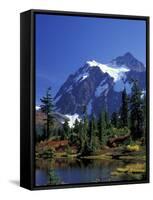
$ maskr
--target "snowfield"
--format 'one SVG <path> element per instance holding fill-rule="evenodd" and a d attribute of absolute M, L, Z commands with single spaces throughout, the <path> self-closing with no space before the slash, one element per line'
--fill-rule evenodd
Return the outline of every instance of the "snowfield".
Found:
<path fill-rule="evenodd" d="M 77 113 L 76 113 L 73 115 L 66 114 L 65 116 L 70 120 L 68 122 L 70 127 L 73 128 L 75 123 L 76 119 L 80 122 L 81 119 Z"/>
<path fill-rule="evenodd" d="M 108 66 L 109 65 L 99 63 L 94 60 L 92 61 L 87 61 L 87 64 L 91 67 L 99 67 L 102 72 L 104 73 L 108 73 L 114 80 L 115 83 L 117 81 L 120 80 L 123 76 L 124 78 L 125 72 L 131 71 L 129 69 L 125 67 L 115 68 Z"/>

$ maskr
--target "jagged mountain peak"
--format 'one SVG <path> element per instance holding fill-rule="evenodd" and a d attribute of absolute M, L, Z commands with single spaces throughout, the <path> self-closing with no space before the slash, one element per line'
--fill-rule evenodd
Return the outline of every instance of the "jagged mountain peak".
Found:
<path fill-rule="evenodd" d="M 118 66 L 117 67 L 125 66 L 131 70 L 134 71 L 141 72 L 145 71 L 145 67 L 143 63 L 139 61 L 134 57 L 132 53 L 128 52 L 124 54 L 125 55 L 119 56 L 117 57 L 110 62 L 110 66 L 112 63 L 113 68 L 114 67 Z"/>
<path fill-rule="evenodd" d="M 128 58 L 130 58 L 135 59 L 135 58 L 132 54 L 131 52 L 126 52 L 123 56 L 123 57 Z"/>
<path fill-rule="evenodd" d="M 132 53 L 128 52 L 127 51 L 124 55 L 116 57 L 114 60 L 116 60 L 118 63 L 119 65 L 121 61 L 125 63 L 123 64 L 128 64 L 129 61 L 138 61 L 140 64 L 140 61 L 139 61 L 134 57 Z"/>
<path fill-rule="evenodd" d="M 121 99 L 121 93 L 125 87 L 128 94 L 130 94 L 132 85 L 131 84 L 131 78 L 139 81 L 141 89 L 144 90 L 145 88 L 145 71 L 144 65 L 140 62 L 129 52 L 126 52 L 123 56 L 119 56 L 111 62 L 107 64 L 103 64 L 94 60 L 89 60 L 85 62 L 83 66 L 78 69 L 74 74 L 71 74 L 63 84 L 57 93 L 54 99 L 56 104 L 56 111 L 57 111 L 63 114 L 73 115 L 78 114 L 80 117 L 85 104 L 87 107 L 88 113 L 89 115 L 93 113 L 98 116 L 99 112 L 103 109 L 107 108 L 109 113 L 111 113 L 118 110 L 120 105 Z"/>
<path fill-rule="evenodd" d="M 94 60 L 90 60 L 86 61 L 86 64 L 90 66 L 91 67 L 98 66 L 100 63 Z"/>

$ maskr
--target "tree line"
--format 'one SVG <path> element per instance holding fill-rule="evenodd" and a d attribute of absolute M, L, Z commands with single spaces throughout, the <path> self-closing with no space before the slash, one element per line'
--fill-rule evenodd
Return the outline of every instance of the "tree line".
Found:
<path fill-rule="evenodd" d="M 133 80 L 132 83 L 131 93 L 132 94 L 128 95 L 125 88 L 124 89 L 121 95 L 121 105 L 118 112 L 113 112 L 111 116 L 109 116 L 108 112 L 102 109 L 102 111 L 99 116 L 100 117 L 95 117 L 93 112 L 92 116 L 88 116 L 87 111 L 85 105 L 82 114 L 82 120 L 76 120 L 74 125 L 71 129 L 67 120 L 66 119 L 62 127 L 56 129 L 57 135 L 60 136 L 59 139 L 68 139 L 71 144 L 77 145 L 79 151 L 81 155 L 83 154 L 85 155 L 97 150 L 106 145 L 107 145 L 108 138 L 115 136 L 124 135 L 130 132 L 131 139 L 134 141 L 141 139 L 143 136 L 145 139 L 145 132 L 146 110 L 146 100 L 145 95 L 142 99 L 142 93 L 138 84 L 138 81 Z M 53 114 L 54 108 L 53 99 L 51 93 L 51 88 L 47 88 L 46 95 L 41 99 L 41 111 L 45 114 L 46 118 L 44 120 L 44 130 L 43 139 L 49 139 L 55 133 L 54 118 Z"/>

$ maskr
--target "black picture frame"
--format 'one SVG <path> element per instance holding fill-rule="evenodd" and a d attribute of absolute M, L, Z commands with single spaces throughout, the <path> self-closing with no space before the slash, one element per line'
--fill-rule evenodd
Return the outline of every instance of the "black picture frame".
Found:
<path fill-rule="evenodd" d="M 78 12 L 62 11 L 40 10 L 30 10 L 20 14 L 20 186 L 31 190 L 50 189 L 65 188 L 82 187 L 95 186 L 118 185 L 128 184 L 149 183 L 149 121 L 149 16 L 138 16 L 126 15 L 108 14 L 92 13 Z M 60 185 L 52 186 L 35 186 L 34 182 L 35 178 L 35 172 L 34 174 L 35 167 L 34 156 L 35 148 L 34 150 L 35 138 L 35 78 L 35 14 L 46 14 L 57 15 L 74 16 L 106 18 L 123 19 L 146 20 L 146 92 L 147 110 L 146 108 L 147 116 L 147 120 L 146 125 L 147 129 L 146 140 L 146 179 L 142 181 L 131 181 L 109 182 L 92 183 L 78 184 Z"/>

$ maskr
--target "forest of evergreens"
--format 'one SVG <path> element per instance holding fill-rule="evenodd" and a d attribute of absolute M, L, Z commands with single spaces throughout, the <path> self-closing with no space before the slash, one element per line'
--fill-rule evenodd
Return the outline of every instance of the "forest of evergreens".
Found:
<path fill-rule="evenodd" d="M 74 126 L 72 127 L 69 126 L 69 122 L 67 120 L 60 126 L 58 127 L 53 114 L 54 110 L 54 104 L 51 92 L 51 88 L 47 88 L 46 94 L 41 100 L 41 112 L 45 114 L 44 123 L 41 127 L 37 126 L 36 133 L 36 144 L 40 143 L 41 141 L 54 140 L 54 141 L 67 140 L 70 148 L 74 146 L 77 148 L 77 154 L 80 156 L 87 156 L 96 152 L 107 146 L 107 147 L 111 148 L 125 145 L 134 144 L 139 141 L 141 145 L 145 144 L 146 114 L 146 99 L 145 95 L 141 91 L 139 85 L 137 81 L 133 81 L 130 95 L 127 94 L 126 89 L 124 89 L 121 95 L 121 104 L 119 108 L 118 107 L 118 112 L 114 112 L 110 115 L 104 107 L 100 113 L 98 117 L 96 117 L 93 112 L 92 115 L 88 116 L 86 106 L 84 106 L 82 114 L 82 120 L 76 120 Z M 40 131 L 41 128 L 41 134 L 39 133 Z"/>

